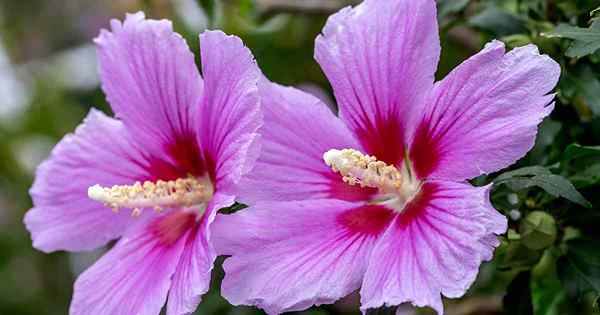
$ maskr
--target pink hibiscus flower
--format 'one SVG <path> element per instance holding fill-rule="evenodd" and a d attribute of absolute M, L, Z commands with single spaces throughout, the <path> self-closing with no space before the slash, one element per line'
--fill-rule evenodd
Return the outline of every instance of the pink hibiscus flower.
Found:
<path fill-rule="evenodd" d="M 58 250 L 80 251 L 99 247 L 116 238 L 120 238 L 114 247 L 76 280 L 70 314 L 143 314 L 158 315 L 168 296 L 167 315 L 192 313 L 209 285 L 211 269 L 216 256 L 211 244 L 209 228 L 218 209 L 232 204 L 240 178 L 252 165 L 257 156 L 256 131 L 261 120 L 256 87 L 259 71 L 249 51 L 238 38 L 213 30 L 200 35 L 203 78 L 199 74 L 193 56 L 183 38 L 174 32 L 169 21 L 146 20 L 143 13 L 128 15 L 123 23 L 113 20 L 110 31 L 103 30 L 96 40 L 102 86 L 118 119 L 113 119 L 93 109 L 73 135 L 67 135 L 56 147 L 49 158 L 39 168 L 31 192 L 34 206 L 25 216 L 25 224 L 32 235 L 34 247 L 46 252 Z"/>
<path fill-rule="evenodd" d="M 219 215 L 213 227 L 217 252 L 232 256 L 223 263 L 226 273 L 221 292 L 233 304 L 257 305 L 271 314 L 304 309 L 314 304 L 330 303 L 360 288 L 362 310 L 410 302 L 417 306 L 429 306 L 443 314 L 442 295 L 453 298 L 462 296 L 474 280 L 482 261 L 490 260 L 499 242 L 496 236 L 507 231 L 507 219 L 493 208 L 489 200 L 490 186 L 474 187 L 465 180 L 482 174 L 497 171 L 515 162 L 533 146 L 538 124 L 553 110 L 551 91 L 557 82 L 560 71 L 558 64 L 530 45 L 506 52 L 502 42 L 492 41 L 481 51 L 461 64 L 443 80 L 433 84 L 440 48 L 434 0 L 368 0 L 353 8 L 347 7 L 330 17 L 322 33 L 316 40 L 316 57 L 332 85 L 339 107 L 339 119 L 317 99 L 293 88 L 282 87 L 262 79 L 259 84 L 265 122 L 262 132 L 262 153 L 240 196 L 250 207 L 232 215 Z"/>

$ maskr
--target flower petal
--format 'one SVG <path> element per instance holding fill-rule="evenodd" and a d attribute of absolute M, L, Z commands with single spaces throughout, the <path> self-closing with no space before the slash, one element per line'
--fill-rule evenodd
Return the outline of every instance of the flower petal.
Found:
<path fill-rule="evenodd" d="M 310 198 L 332 198 L 348 200 L 363 200 L 369 196 L 369 190 L 350 186 L 342 182 L 341 176 L 335 173 L 323 162 L 323 154 L 330 149 L 360 148 L 360 146 L 346 127 L 331 111 L 328 107 L 312 95 L 290 87 L 281 86 L 263 79 L 258 83 L 265 123 L 260 130 L 261 138 L 261 154 L 254 168 L 243 181 L 240 196 L 241 200 L 250 204 L 260 200 L 304 200 Z"/>
<path fill-rule="evenodd" d="M 505 54 L 504 46 L 501 42 L 495 41 L 488 44 L 483 50 L 460 65 L 443 80 L 437 84 L 429 98 L 410 150 L 410 155 L 419 177 L 423 177 L 456 180 L 462 180 L 499 170 L 515 162 L 529 151 L 534 144 L 538 124 L 552 111 L 553 105 L 548 106 L 554 96 L 548 94 L 557 83 L 560 73 L 560 66 L 546 55 L 540 55 L 536 47 L 532 45 L 517 48 Z"/>
<path fill-rule="evenodd" d="M 211 277 L 211 273 L 216 255 L 215 251 L 210 243 L 210 231 L 209 226 L 213 221 L 217 212 L 221 208 L 229 206 L 234 202 L 234 197 L 217 193 L 208 204 L 205 212 L 200 221 L 188 235 L 184 247 L 179 263 L 173 277 L 173 282 L 169 294 L 167 309 L 167 315 L 180 315 L 193 313 L 196 309 L 201 299 L 201 295 L 207 292 L 209 288 Z"/>
<path fill-rule="evenodd" d="M 182 228 L 176 238 L 168 238 L 168 242 L 164 242 L 165 238 L 156 232 L 163 229 L 160 225 L 162 220 L 171 215 L 182 215 L 175 212 L 165 216 L 157 218 L 146 224 L 141 224 L 130 231 L 106 254 L 86 271 L 79 276 L 74 286 L 74 294 L 70 308 L 70 314 L 121 315 L 137 314 L 142 315 L 155 315 L 159 313 L 166 300 L 168 291 L 171 285 L 171 277 L 175 271 L 187 238 L 192 229 Z"/>
<path fill-rule="evenodd" d="M 390 211 L 382 207 L 361 206 L 354 203 L 332 200 L 311 200 L 307 201 L 259 203 L 232 215 L 219 215 L 213 226 L 214 243 L 219 254 L 233 255 L 224 262 L 225 275 L 222 285 L 222 293 L 233 305 L 255 305 L 262 308 L 269 314 L 306 309 L 312 305 L 331 303 L 359 288 L 371 248 L 378 235 L 385 229 L 394 216 Z"/>
<path fill-rule="evenodd" d="M 254 161 L 258 157 L 259 151 L 256 132 L 261 123 L 260 107 L 257 88 L 257 83 L 260 73 L 251 53 L 238 37 L 227 35 L 219 31 L 205 31 L 200 37 L 202 64 L 202 69 L 204 77 L 204 94 L 200 110 L 199 125 L 201 129 L 199 135 L 200 142 L 205 154 L 205 159 L 214 164 L 216 185 L 218 189 L 227 190 L 233 185 L 237 183 L 241 177 L 252 168 Z"/>
<path fill-rule="evenodd" d="M 489 187 L 474 187 L 469 184 L 439 181 L 433 181 L 424 183 L 419 194 L 396 219 L 378 241 L 372 252 L 361 292 L 362 310 L 379 307 L 383 305 L 398 305 L 405 302 L 410 302 L 417 306 L 431 306 L 441 315 L 443 307 L 440 294 L 450 297 L 458 297 L 463 295 L 474 280 L 481 262 L 490 258 L 494 248 L 499 243 L 492 241 L 494 234 L 504 233 L 507 228 L 507 220 L 492 207 L 489 201 Z"/>
<path fill-rule="evenodd" d="M 161 152 L 164 148 L 195 134 L 197 109 L 201 101 L 202 91 L 202 80 L 194 61 L 194 56 L 181 36 L 173 32 L 171 22 L 166 20 L 147 20 L 142 12 L 131 15 L 129 13 L 123 23 L 117 20 L 111 20 L 111 31 L 102 30 L 100 34 L 95 40 L 98 49 L 99 69 L 103 88 L 112 107 L 117 116 L 122 119 L 137 141 L 141 143 L 151 152 Z"/>
<path fill-rule="evenodd" d="M 393 1 L 367 0 L 353 8 L 347 7 L 330 17 L 321 35 L 316 39 L 315 56 L 332 84 L 340 110 L 340 116 L 358 136 L 368 153 L 389 164 L 398 164 L 402 160 L 405 144 L 406 131 L 411 131 L 413 116 L 420 112 L 423 97 L 432 85 L 440 51 L 435 2 L 431 0 L 405 0 Z"/>
<path fill-rule="evenodd" d="M 134 222 L 127 211 L 114 213 L 104 205 L 88 198 L 87 188 L 96 184 L 111 186 L 116 184 L 131 183 L 147 175 L 144 155 L 133 146 L 131 138 L 121 122 L 105 116 L 102 112 L 92 109 L 84 121 L 73 134 L 65 136 L 56 146 L 47 160 L 39 166 L 34 183 L 30 191 L 34 207 L 26 214 L 24 222 L 31 233 L 34 247 L 47 252 L 58 250 L 88 250 L 98 247 L 119 236 Z"/>

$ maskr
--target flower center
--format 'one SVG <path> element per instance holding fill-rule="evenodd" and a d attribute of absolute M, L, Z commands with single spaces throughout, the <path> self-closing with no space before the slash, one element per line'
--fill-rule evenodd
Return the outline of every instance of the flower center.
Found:
<path fill-rule="evenodd" d="M 158 211 L 162 211 L 163 207 L 190 207 L 196 205 L 202 205 L 209 201 L 213 193 L 213 188 L 209 178 L 201 178 L 189 177 L 167 181 L 159 180 L 155 182 L 147 181 L 142 183 L 138 181 L 131 185 L 116 185 L 109 188 L 95 185 L 88 188 L 88 197 L 92 199 L 103 203 L 117 213 L 121 207 L 133 209 L 132 216 L 139 216 L 142 212 L 141 208 L 152 208 Z"/>
<path fill-rule="evenodd" d="M 344 182 L 352 186 L 358 184 L 362 187 L 378 188 L 380 194 L 373 200 L 372 204 L 378 204 L 387 206 L 398 212 L 402 212 L 406 204 L 413 199 L 420 188 L 420 182 L 413 178 L 409 163 L 405 163 L 400 170 L 393 165 L 389 165 L 373 156 L 366 155 L 355 149 L 332 149 L 324 153 L 323 158 L 326 164 L 331 167 L 334 172 L 339 172 Z"/>

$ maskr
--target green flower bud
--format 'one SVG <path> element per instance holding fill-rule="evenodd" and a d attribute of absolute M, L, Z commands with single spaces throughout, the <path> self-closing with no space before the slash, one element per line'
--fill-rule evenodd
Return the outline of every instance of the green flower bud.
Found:
<path fill-rule="evenodd" d="M 522 221 L 519 229 L 522 243 L 529 248 L 535 250 L 539 250 L 548 247 L 556 241 L 557 231 L 555 219 L 548 213 L 540 211 L 533 211 Z"/>

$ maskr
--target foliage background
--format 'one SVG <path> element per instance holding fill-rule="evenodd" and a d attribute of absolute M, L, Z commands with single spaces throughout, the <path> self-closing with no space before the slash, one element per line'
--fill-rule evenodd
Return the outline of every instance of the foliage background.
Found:
<path fill-rule="evenodd" d="M 107 249 L 92 252 L 44 254 L 34 250 L 21 220 L 31 203 L 27 194 L 36 166 L 62 136 L 73 130 L 91 106 L 111 112 L 99 87 L 94 49 L 91 41 L 112 17 L 123 18 L 125 12 L 144 10 L 150 18 L 170 18 L 197 54 L 197 34 L 207 28 L 219 28 L 240 36 L 251 49 L 264 72 L 271 80 L 305 89 L 321 97 L 335 109 L 329 86 L 313 57 L 313 41 L 330 13 L 354 1 L 350 0 L 171 0 L 20 0 L 0 0 L 0 314 L 67 314 L 73 279 Z M 551 118 L 542 123 L 535 148 L 521 161 L 502 174 L 494 174 L 473 180 L 474 185 L 495 182 L 492 199 L 495 206 L 510 218 L 510 229 L 492 263 L 484 264 L 476 283 L 464 298 L 446 301 L 447 314 L 597 314 L 600 286 L 600 148 L 600 119 L 600 22 L 596 22 L 600 1 L 582 0 L 438 0 L 438 7 L 443 51 L 437 77 L 441 77 L 493 38 L 502 39 L 511 47 L 532 43 L 561 63 L 563 72 L 557 91 L 557 104 Z M 244 307 L 233 308 L 218 295 L 218 281 L 223 273 L 217 268 L 212 289 L 203 300 L 197 314 L 262 314 L 257 309 Z M 354 294 L 332 306 L 314 308 L 302 314 L 357 314 L 358 297 Z M 431 311 L 402 307 L 398 314 L 427 313 Z M 394 314 L 392 308 L 371 311 L 375 314 Z"/>

